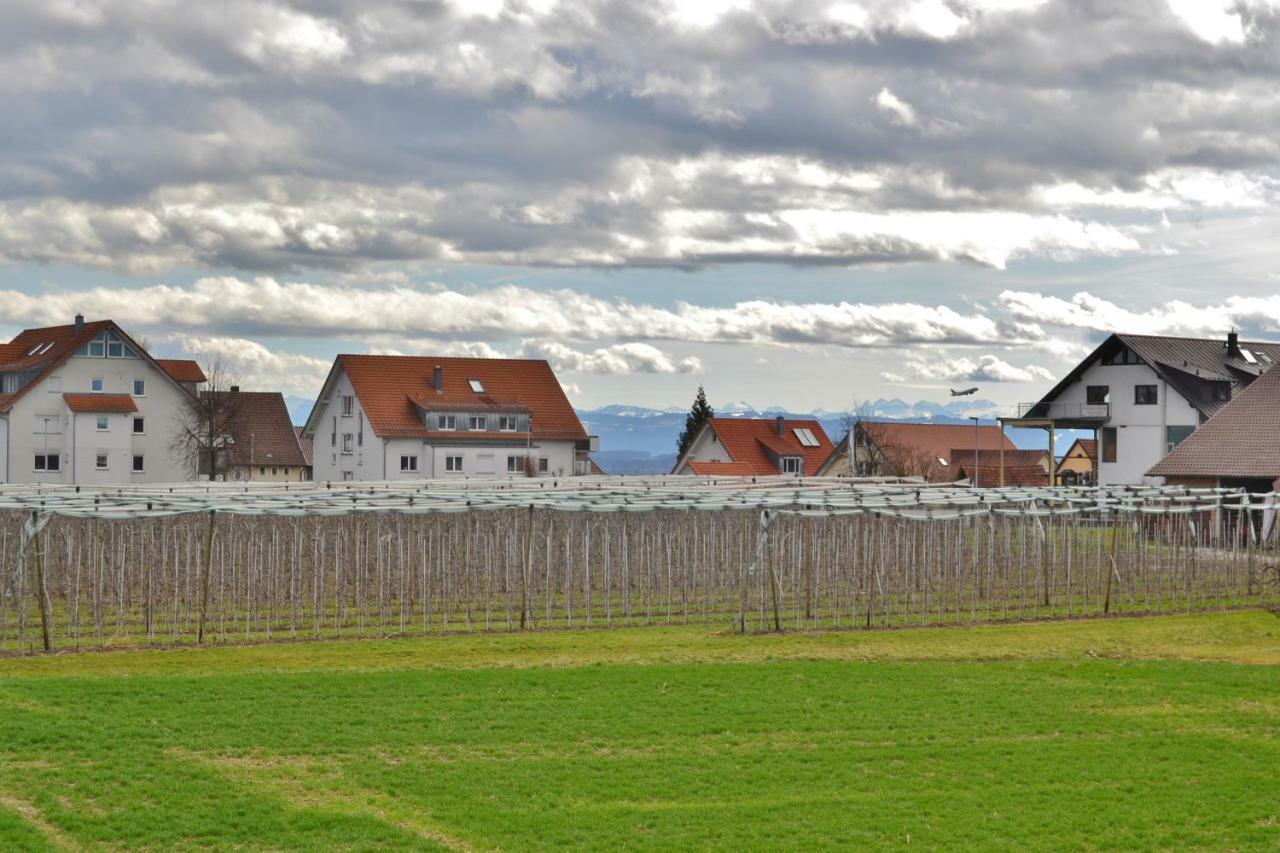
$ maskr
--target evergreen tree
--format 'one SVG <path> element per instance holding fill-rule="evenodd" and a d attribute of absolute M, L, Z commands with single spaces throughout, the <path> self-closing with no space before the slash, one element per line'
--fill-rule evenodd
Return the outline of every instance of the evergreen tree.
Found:
<path fill-rule="evenodd" d="M 700 385 L 690 412 L 687 417 L 685 427 L 678 439 L 678 457 L 683 456 L 707 420 L 715 416 L 714 412 L 707 401 L 704 388 Z"/>

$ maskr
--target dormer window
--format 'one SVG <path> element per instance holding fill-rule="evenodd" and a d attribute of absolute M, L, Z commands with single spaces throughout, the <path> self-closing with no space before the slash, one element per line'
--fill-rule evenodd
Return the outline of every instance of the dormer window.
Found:
<path fill-rule="evenodd" d="M 468 382 L 470 389 L 477 394 L 481 394 L 485 393 L 485 388 L 479 379 L 469 379 Z"/>
<path fill-rule="evenodd" d="M 472 431 L 487 431 L 487 416 L 471 416 L 469 419 L 469 429 Z"/>
<path fill-rule="evenodd" d="M 451 431 L 456 430 L 456 415 L 439 415 L 437 418 L 437 429 L 441 431 Z"/>
<path fill-rule="evenodd" d="M 499 431 L 508 432 L 513 432 L 517 430 L 517 418 L 513 415 L 501 415 L 498 420 L 499 424 Z"/>
<path fill-rule="evenodd" d="M 783 474 L 800 474 L 802 471 L 802 458 L 789 456 L 781 458 L 781 470 Z"/>

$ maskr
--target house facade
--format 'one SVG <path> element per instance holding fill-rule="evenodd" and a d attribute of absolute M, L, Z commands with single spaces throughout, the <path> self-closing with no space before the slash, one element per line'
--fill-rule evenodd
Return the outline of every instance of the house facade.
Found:
<path fill-rule="evenodd" d="M 227 419 L 231 434 L 225 445 L 221 462 L 222 476 L 229 481 L 252 482 L 302 482 L 310 479 L 310 467 L 289 414 L 283 395 L 278 392 L 249 392 L 232 385 L 228 391 L 202 392 L 203 399 L 215 398 L 220 410 L 228 413 Z"/>
<path fill-rule="evenodd" d="M 1001 419 L 1008 426 L 1046 428 L 1052 437 L 1059 429 L 1093 430 L 1097 441 L 1097 484 L 1102 485 L 1128 485 L 1149 482 L 1148 470 L 1272 365 L 1280 362 L 1280 342 L 1242 342 L 1233 332 L 1222 340 L 1112 334 L 1040 401 L 1022 406 L 1017 417 Z"/>
<path fill-rule="evenodd" d="M 0 344 L 0 482 L 109 485 L 183 481 L 190 477 L 189 463 L 175 454 L 174 441 L 180 415 L 192 392 L 110 320 L 87 322 L 79 314 L 71 325 L 25 330 L 7 344 Z M 192 381 L 203 375 L 192 362 L 174 360 L 167 363 Z"/>
<path fill-rule="evenodd" d="M 1055 475 L 1057 485 L 1070 486 L 1092 486 L 1096 481 L 1097 442 L 1092 439 L 1076 439 L 1057 463 Z"/>
<path fill-rule="evenodd" d="M 818 422 L 811 419 L 787 419 L 780 416 L 776 418 L 753 419 L 743 418 L 710 418 L 699 431 L 684 454 L 678 460 L 671 473 L 707 476 L 815 476 L 832 449 L 830 440 Z"/>
<path fill-rule="evenodd" d="M 511 477 L 565 477 L 592 473 L 589 453 L 598 448 L 577 417 L 550 365 L 543 360 L 417 357 L 413 356 L 339 355 L 303 430 L 303 436 L 312 440 L 312 476 L 318 481 L 457 479 L 491 479 Z"/>

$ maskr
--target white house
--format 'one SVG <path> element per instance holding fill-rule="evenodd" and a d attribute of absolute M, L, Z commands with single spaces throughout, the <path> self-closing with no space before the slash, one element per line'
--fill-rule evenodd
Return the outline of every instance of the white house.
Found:
<path fill-rule="evenodd" d="M 488 479 L 515 476 L 570 476 L 591 473 L 590 452 L 596 449 L 596 438 L 587 435 L 549 364 L 542 360 L 455 358 L 372 355 L 338 355 L 302 434 L 312 440 L 313 479 L 319 481 L 455 479 Z"/>
<path fill-rule="evenodd" d="M 103 485 L 183 481 L 191 474 L 184 460 L 174 456 L 173 443 L 180 412 L 203 377 L 195 363 L 181 360 L 156 361 L 111 320 L 88 323 L 78 314 L 73 325 L 25 330 L 7 344 L 0 344 L 0 482 Z"/>
<path fill-rule="evenodd" d="M 1052 437 L 1058 429 L 1092 430 L 1097 441 L 1098 484 L 1103 485 L 1140 484 L 1153 481 L 1145 473 L 1253 380 L 1280 361 L 1280 342 L 1241 342 L 1234 331 L 1222 340 L 1119 334 L 1111 335 L 1038 402 L 1022 405 L 1017 417 L 1001 419 L 1004 426 L 1046 428 Z"/>

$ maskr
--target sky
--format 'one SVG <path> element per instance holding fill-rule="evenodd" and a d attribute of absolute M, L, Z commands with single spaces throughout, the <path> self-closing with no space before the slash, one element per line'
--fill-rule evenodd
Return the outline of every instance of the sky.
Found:
<path fill-rule="evenodd" d="M 576 405 L 686 406 L 701 383 L 713 401 L 836 411 L 882 396 L 945 401 L 948 388 L 971 387 L 1003 406 L 1036 399 L 1110 331 L 1280 338 L 1280 0 L 706 0 L 698 3 L 608 0 L 226 0 L 216 3 L 5 0 L 0 16 L 0 332 L 110 316 L 159 355 L 228 360 L 246 386 L 314 398 L 337 352 L 538 357 L 551 361 Z"/>

